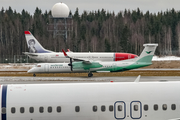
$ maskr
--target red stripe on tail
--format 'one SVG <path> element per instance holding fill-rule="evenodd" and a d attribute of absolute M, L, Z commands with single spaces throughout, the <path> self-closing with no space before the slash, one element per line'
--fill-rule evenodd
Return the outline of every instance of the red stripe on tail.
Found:
<path fill-rule="evenodd" d="M 28 31 L 24 31 L 25 34 L 32 34 Z"/>

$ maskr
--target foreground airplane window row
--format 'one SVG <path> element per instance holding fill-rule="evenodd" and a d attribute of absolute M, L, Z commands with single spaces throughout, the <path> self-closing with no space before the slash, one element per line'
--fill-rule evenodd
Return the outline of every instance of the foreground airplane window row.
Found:
<path fill-rule="evenodd" d="M 97 112 L 98 110 L 98 108 L 95 104 L 92 108 L 93 113 L 94 112 Z M 163 111 L 167 110 L 168 107 L 167 104 L 163 104 L 162 106 L 162 110 L 165 110 Z M 50 105 L 48 108 L 47 106 L 47 112 L 50 113 L 54 110 L 53 109 Z M 123 108 L 123 106 L 122 105 L 118 105 L 117 108 L 118 111 L 121 112 Z M 60 113 L 61 111 L 61 106 L 57 106 L 56 108 L 56 112 Z M 109 110 L 111 113 L 114 109 L 114 106 L 113 105 L 109 105 Z M 176 110 L 176 104 L 171 104 L 171 110 Z M 106 106 L 104 105 L 101 106 L 101 111 L 104 112 L 106 111 Z M 75 106 L 75 112 L 80 112 L 80 106 Z M 16 113 L 16 109 L 15 107 L 11 107 L 11 113 L 14 113 L 12 114 Z M 144 111 L 148 111 L 149 107 L 146 103 L 144 106 Z M 154 104 L 153 108 L 156 112 L 158 109 L 158 104 Z M 24 107 L 20 107 L 20 113 L 24 113 L 25 112 L 25 108 Z M 29 111 L 30 113 L 34 113 L 34 107 L 29 107 Z M 39 112 L 42 113 L 44 112 L 44 107 L 40 106 L 42 107 L 39 107 Z M 137 105 L 135 105 L 133 106 L 134 110 L 135 111 L 139 111 L 139 109 Z M 2 111 L 4 115 L 5 112 L 6 111 Z"/>
<path fill-rule="evenodd" d="M 11 113 L 14 113 L 12 114 L 16 113 L 16 108 L 15 107 L 11 107 Z M 48 113 L 51 113 L 53 109 L 50 105 L 47 109 Z M 56 110 L 58 113 L 61 112 L 61 106 L 58 106 L 57 105 Z M 20 113 L 24 113 L 25 112 L 25 108 L 24 107 L 20 107 Z M 29 107 L 29 111 L 30 113 L 34 113 L 34 107 Z M 39 107 L 39 112 L 42 113 L 44 112 L 44 107 Z"/>

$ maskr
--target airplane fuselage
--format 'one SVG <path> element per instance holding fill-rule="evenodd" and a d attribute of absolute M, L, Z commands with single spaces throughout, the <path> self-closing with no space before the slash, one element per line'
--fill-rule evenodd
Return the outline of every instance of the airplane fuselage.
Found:
<path fill-rule="evenodd" d="M 80 72 L 119 72 L 124 71 L 141 67 L 144 67 L 149 65 L 152 63 L 137 63 L 133 61 L 129 60 L 128 62 L 124 61 L 112 62 L 94 62 L 89 65 L 87 64 L 84 65 L 82 62 L 74 62 L 73 65 L 73 69 L 71 72 L 71 66 L 69 66 L 69 63 L 40 63 L 38 64 L 27 72 L 30 73 L 63 73 Z"/>
<path fill-rule="evenodd" d="M 46 49 L 42 47 L 42 46 L 33 35 L 32 35 L 30 31 L 24 31 L 26 40 L 28 46 L 29 52 L 22 52 L 25 54 L 29 56 L 29 57 L 38 61 L 50 63 L 54 63 L 69 62 L 69 59 L 64 56 L 62 52 L 54 52 Z M 80 59 L 84 58 L 86 59 L 98 61 L 118 61 L 130 59 L 138 57 L 139 56 L 129 53 L 115 53 L 99 52 L 100 53 L 92 52 L 94 53 L 88 52 L 71 52 L 70 50 L 66 53 L 72 57 Z"/>
<path fill-rule="evenodd" d="M 135 120 L 133 119 L 142 120 L 178 120 L 180 117 L 180 93 L 179 95 L 180 87 L 180 82 L 150 82 L 130 83 L 132 82 L 120 83 L 116 82 L 110 83 L 74 83 L 52 84 L 31 84 L 1 85 L 0 99 L 1 105 L 1 120 Z"/>
<path fill-rule="evenodd" d="M 67 52 L 67 54 L 75 58 L 82 59 L 88 59 L 94 61 L 94 60 L 97 61 L 119 61 L 123 60 L 130 59 L 138 57 L 137 55 L 128 53 L 98 53 L 92 52 L 94 53 L 88 52 L 80 52 L 82 53 L 74 52 Z M 65 57 L 63 53 L 58 53 L 52 52 L 54 53 L 31 53 L 31 55 L 28 55 L 29 57 L 38 61 L 46 62 L 51 63 L 62 63 L 64 62 L 69 63 L 70 59 Z"/>

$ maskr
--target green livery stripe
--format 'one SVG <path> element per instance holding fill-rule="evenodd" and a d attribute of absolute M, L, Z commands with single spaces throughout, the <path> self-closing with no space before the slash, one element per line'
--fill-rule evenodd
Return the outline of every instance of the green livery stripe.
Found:
<path fill-rule="evenodd" d="M 148 55 L 150 56 L 146 56 L 140 59 L 136 62 L 130 65 L 121 67 L 115 66 L 107 68 L 104 68 L 97 71 L 104 71 L 119 72 L 128 70 L 135 69 L 143 67 L 148 66 L 152 64 L 152 61 L 151 63 L 153 55 Z"/>
<path fill-rule="evenodd" d="M 127 66 L 122 67 L 118 67 L 106 68 L 100 69 L 97 71 L 106 71 L 115 72 L 119 72 L 129 70 L 143 67 L 151 65 L 151 63 L 144 63 L 146 64 L 140 63 L 134 63 L 134 64 Z"/>
<path fill-rule="evenodd" d="M 125 67 L 125 69 L 131 70 L 129 69 L 134 69 L 147 66 L 151 65 L 153 63 L 143 63 L 145 64 L 141 63 L 137 63 L 133 64 L 129 66 Z"/>
<path fill-rule="evenodd" d="M 81 62 L 83 61 L 79 62 L 74 62 L 72 63 L 73 67 L 73 69 L 80 69 L 89 70 L 91 68 L 100 68 L 96 71 L 104 71 L 117 72 L 129 70 L 138 68 L 148 66 L 152 64 L 152 61 L 151 63 L 153 55 L 149 55 L 147 56 L 146 56 L 138 60 L 134 63 L 130 65 L 121 67 L 117 66 L 113 66 L 105 67 L 98 62 L 93 62 L 89 64 L 87 63 Z M 101 68 L 102 66 L 103 68 Z"/>
<path fill-rule="evenodd" d="M 136 62 L 133 64 L 122 68 L 122 66 L 120 70 L 119 68 L 119 71 L 124 70 L 122 69 L 127 70 L 134 69 L 143 67 L 148 66 L 152 64 L 152 61 L 151 63 L 153 55 L 148 55 L 150 56 L 146 56 L 140 59 Z"/>
<path fill-rule="evenodd" d="M 73 62 L 72 65 L 73 65 L 73 69 L 82 69 L 83 68 L 85 70 L 89 70 L 91 68 L 98 68 L 102 67 L 101 63 L 100 65 L 99 62 L 93 62 L 89 64 L 81 62 Z"/>
<path fill-rule="evenodd" d="M 147 56 L 146 56 L 138 60 L 137 63 L 152 63 L 152 61 L 153 55 L 149 55 Z"/>

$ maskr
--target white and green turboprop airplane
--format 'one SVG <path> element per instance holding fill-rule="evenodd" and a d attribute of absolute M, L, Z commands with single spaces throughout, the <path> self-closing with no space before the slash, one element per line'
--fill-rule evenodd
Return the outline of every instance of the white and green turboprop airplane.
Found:
<path fill-rule="evenodd" d="M 80 72 L 89 72 L 88 77 L 92 77 L 93 76 L 92 72 L 119 72 L 134 69 L 151 65 L 152 63 L 152 58 L 158 45 L 159 44 L 144 44 L 143 46 L 145 47 L 143 51 L 139 57 L 137 58 L 119 61 L 109 62 L 95 61 L 91 61 L 87 59 L 81 59 L 69 56 L 63 50 L 64 56 L 70 59 L 70 63 L 42 63 L 38 64 L 34 67 L 32 69 L 28 70 L 28 73 L 33 73 L 34 76 L 37 76 L 34 74 L 39 73 L 61 73 Z M 72 62 L 72 59 L 76 61 L 77 62 Z"/>

